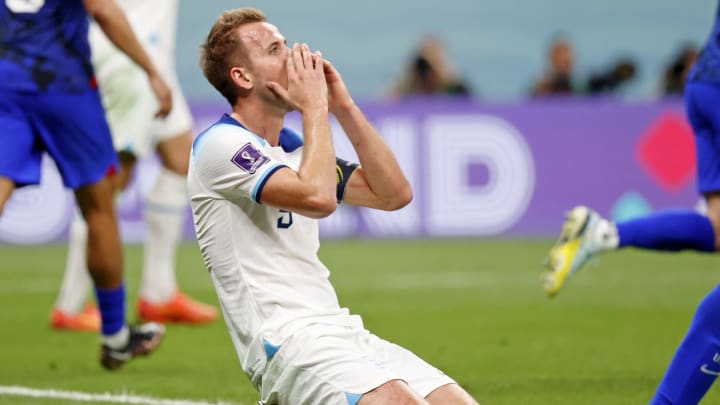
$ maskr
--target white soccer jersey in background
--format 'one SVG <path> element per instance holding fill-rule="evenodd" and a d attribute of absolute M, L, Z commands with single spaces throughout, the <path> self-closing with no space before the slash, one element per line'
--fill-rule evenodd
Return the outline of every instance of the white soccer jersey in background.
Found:
<path fill-rule="evenodd" d="M 192 128 L 192 119 L 189 108 L 179 85 L 175 68 L 175 50 L 178 4 L 178 0 L 117 0 L 118 4 L 124 11 L 133 30 L 157 68 L 170 87 L 173 98 L 173 107 L 169 115 L 164 119 L 154 118 L 153 114 L 157 109 L 157 101 L 149 85 L 147 75 L 124 54 L 117 49 L 104 34 L 96 23 L 90 24 L 89 35 L 94 67 L 116 150 L 129 152 L 138 157 L 147 157 L 153 153 L 158 142 L 178 135 Z"/>
<path fill-rule="evenodd" d="M 275 147 L 243 128 L 227 115 L 195 139 L 188 177 L 188 184 L 198 241 L 206 265 L 210 271 L 241 361 L 249 375 L 254 375 L 266 355 L 264 345 L 280 345 L 289 334 L 313 317 L 320 316 L 347 315 L 347 311 L 340 309 L 336 295 L 329 281 L 329 272 L 316 255 L 319 247 L 318 225 L 316 220 L 258 203 L 256 199 L 269 175 L 284 166 L 298 171 L 302 153 L 298 136 L 290 131 L 282 131 L 281 146 Z"/>

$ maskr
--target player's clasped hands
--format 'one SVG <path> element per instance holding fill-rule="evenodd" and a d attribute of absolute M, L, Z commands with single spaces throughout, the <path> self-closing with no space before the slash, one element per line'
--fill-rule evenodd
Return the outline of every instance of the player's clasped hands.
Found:
<path fill-rule="evenodd" d="M 288 83 L 287 90 L 275 82 L 268 82 L 268 87 L 291 107 L 303 113 L 312 109 L 319 108 L 327 109 L 328 105 L 327 94 L 327 86 L 323 66 L 323 58 L 319 51 L 311 52 L 307 44 L 299 44 L 295 43 L 292 47 L 287 57 L 287 73 Z"/>

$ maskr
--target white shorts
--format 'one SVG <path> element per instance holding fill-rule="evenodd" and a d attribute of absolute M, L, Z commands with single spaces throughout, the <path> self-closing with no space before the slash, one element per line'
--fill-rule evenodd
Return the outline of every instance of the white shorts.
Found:
<path fill-rule="evenodd" d="M 158 104 L 145 73 L 125 55 L 113 46 L 93 23 L 90 34 L 94 65 L 104 108 L 113 138 L 115 149 L 131 153 L 140 158 L 148 156 L 155 152 L 157 144 L 164 140 L 172 138 L 192 129 L 192 119 L 189 108 L 179 85 L 173 65 L 171 53 L 161 49 L 155 49 L 152 45 L 144 44 L 153 61 L 172 91 L 173 107 L 169 115 L 163 119 L 154 117 Z"/>
<path fill-rule="evenodd" d="M 261 404 L 298 405 L 321 404 L 325 405 L 346 404 L 355 405 L 362 395 L 391 380 L 403 380 L 420 396 L 425 397 L 439 387 L 455 381 L 408 350 L 375 336 L 363 328 L 339 325 L 313 324 L 299 330 L 287 339 L 268 362 L 261 383 Z"/>

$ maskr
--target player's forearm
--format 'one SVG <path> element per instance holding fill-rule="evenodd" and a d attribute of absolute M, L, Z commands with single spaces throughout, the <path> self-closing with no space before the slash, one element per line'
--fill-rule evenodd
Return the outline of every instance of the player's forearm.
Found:
<path fill-rule="evenodd" d="M 129 57 L 134 62 L 139 66 L 150 76 L 156 74 L 155 68 L 149 57 L 135 35 L 122 9 L 121 10 L 113 0 L 85 0 L 86 9 L 103 31 L 111 42 Z"/>
<path fill-rule="evenodd" d="M 336 191 L 335 156 L 327 108 L 319 108 L 303 113 L 303 126 L 304 140 L 302 162 L 298 171 L 298 177 L 306 186 L 312 198 L 317 200 L 317 205 L 328 215 L 336 209 Z"/>
<path fill-rule="evenodd" d="M 394 154 L 362 112 L 356 105 L 350 107 L 334 113 L 352 144 L 358 156 L 369 187 L 376 196 L 386 202 L 386 209 L 396 209 L 408 204 L 412 197 L 412 189 L 401 168 Z"/>

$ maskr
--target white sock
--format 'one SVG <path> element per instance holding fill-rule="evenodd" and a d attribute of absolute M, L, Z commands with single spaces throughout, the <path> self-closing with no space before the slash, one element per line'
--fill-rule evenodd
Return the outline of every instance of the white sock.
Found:
<path fill-rule="evenodd" d="M 80 213 L 77 212 L 71 224 L 69 236 L 68 252 L 65 270 L 59 294 L 55 304 L 55 307 L 66 313 L 77 314 L 82 310 L 87 298 L 88 293 L 92 285 L 92 281 L 87 269 L 87 226 Z"/>
<path fill-rule="evenodd" d="M 175 273 L 175 259 L 177 247 L 179 242 L 188 202 L 187 197 L 187 184 L 186 177 L 174 173 L 162 167 L 155 183 L 146 200 L 145 209 L 145 218 L 147 226 L 147 235 L 144 250 L 144 263 L 140 295 L 145 299 L 154 303 L 160 303 L 170 300 L 176 292 L 177 288 Z"/>
<path fill-rule="evenodd" d="M 111 348 L 116 349 L 120 349 L 126 346 L 129 338 L 129 329 L 127 325 L 125 325 L 118 332 L 112 335 L 102 335 L 101 339 L 102 343 Z"/>
<path fill-rule="evenodd" d="M 619 236 L 617 228 L 615 224 L 604 218 L 600 218 L 598 224 L 594 228 L 592 236 L 598 253 L 618 249 L 619 245 Z"/>

